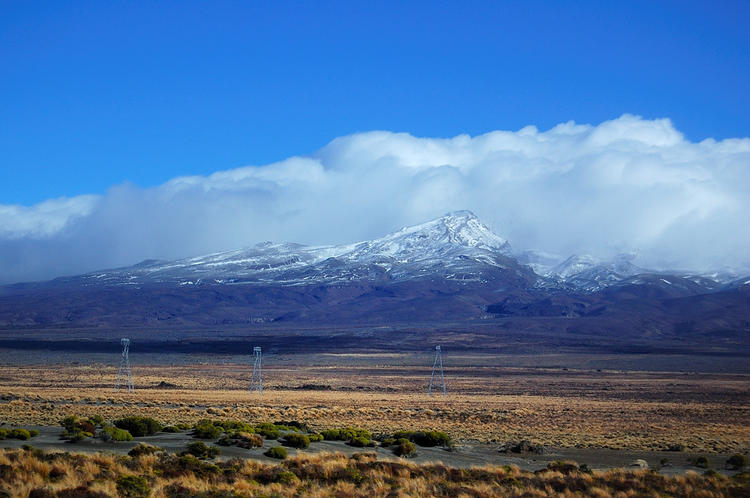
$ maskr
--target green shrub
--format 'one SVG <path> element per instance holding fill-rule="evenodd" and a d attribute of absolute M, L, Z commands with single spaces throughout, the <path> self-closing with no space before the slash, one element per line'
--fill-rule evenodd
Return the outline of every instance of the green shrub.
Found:
<path fill-rule="evenodd" d="M 171 426 L 165 426 L 162 430 L 163 432 L 168 433 L 176 433 L 181 431 L 175 426 L 169 425 Z"/>
<path fill-rule="evenodd" d="M 263 423 L 255 427 L 255 432 L 270 440 L 278 439 L 280 436 L 280 431 L 278 427 L 273 424 L 267 423 Z"/>
<path fill-rule="evenodd" d="M 220 449 L 214 446 L 209 446 L 201 441 L 195 441 L 188 444 L 187 448 L 187 452 L 200 459 L 214 458 L 220 454 Z"/>
<path fill-rule="evenodd" d="M 372 440 L 372 436 L 369 431 L 362 429 L 358 429 L 350 427 L 345 427 L 347 428 L 324 430 L 321 433 L 325 440 L 336 440 L 349 441 L 356 437 L 364 438 L 368 440 Z"/>
<path fill-rule="evenodd" d="M 129 456 L 134 457 L 138 457 L 144 455 L 150 455 L 155 453 L 164 451 L 162 448 L 144 443 L 141 442 L 130 450 L 128 453 Z"/>
<path fill-rule="evenodd" d="M 190 430 L 192 427 L 192 425 L 184 423 L 179 423 L 175 426 L 181 431 Z"/>
<path fill-rule="evenodd" d="M 323 441 L 324 438 L 323 438 L 322 434 L 312 434 L 308 436 L 310 442 L 318 442 Z"/>
<path fill-rule="evenodd" d="M 63 426 L 64 430 L 60 437 L 71 442 L 81 441 L 87 437 L 93 437 L 97 427 L 87 419 L 80 419 L 75 416 L 67 416 L 59 422 Z"/>
<path fill-rule="evenodd" d="M 396 440 L 393 450 L 392 450 L 394 454 L 401 457 L 409 458 L 417 455 L 416 445 L 408 439 L 404 438 Z"/>
<path fill-rule="evenodd" d="M 113 426 L 106 426 L 100 430 L 99 435 L 100 439 L 107 442 L 114 441 L 132 441 L 133 437 L 127 430 L 118 428 Z"/>
<path fill-rule="evenodd" d="M 689 462 L 694 466 L 700 468 L 706 468 L 706 469 L 710 467 L 710 463 L 707 457 L 705 456 L 700 456 L 689 460 L 691 461 Z"/>
<path fill-rule="evenodd" d="M 423 447 L 433 447 L 437 446 L 452 447 L 452 441 L 449 435 L 441 431 L 398 431 L 392 435 L 392 440 L 407 439 Z"/>
<path fill-rule="evenodd" d="M 7 433 L 9 432 L 5 429 L 0 428 L 0 440 L 3 440 L 7 438 Z"/>
<path fill-rule="evenodd" d="M 243 432 L 238 432 L 225 435 L 217 441 L 217 444 L 224 446 L 236 446 L 247 449 L 263 446 L 263 439 L 260 435 Z"/>
<path fill-rule="evenodd" d="M 273 458 L 281 460 L 285 459 L 287 456 L 287 451 L 284 447 L 276 446 L 278 447 L 273 447 L 264 453 L 264 455 Z"/>
<path fill-rule="evenodd" d="M 215 425 L 212 422 L 203 420 L 199 422 L 194 428 L 192 433 L 193 437 L 203 439 L 216 439 L 224 431 L 223 428 Z"/>
<path fill-rule="evenodd" d="M 30 433 L 27 429 L 19 428 L 14 428 L 9 430 L 8 430 L 6 438 L 11 439 L 28 440 L 32 437 Z"/>
<path fill-rule="evenodd" d="M 310 444 L 310 440 L 308 436 L 300 434 L 292 433 L 294 434 L 288 434 L 283 438 L 282 443 L 283 445 L 300 449 L 308 448 Z"/>
<path fill-rule="evenodd" d="M 298 481 L 298 477 L 294 473 L 290 471 L 283 471 L 275 475 L 274 481 L 282 484 L 290 484 Z"/>
<path fill-rule="evenodd" d="M 346 443 L 355 447 L 372 447 L 377 444 L 372 440 L 362 436 L 356 436 L 352 438 Z"/>
<path fill-rule="evenodd" d="M 727 466 L 732 469 L 736 470 L 740 470 L 746 467 L 748 462 L 747 458 L 745 455 L 737 453 L 731 456 L 726 462 Z"/>
<path fill-rule="evenodd" d="M 156 420 L 150 417 L 130 416 L 114 421 L 114 425 L 119 428 L 127 430 L 132 436 L 136 437 L 151 436 L 162 430 L 163 426 Z"/>
<path fill-rule="evenodd" d="M 103 417 L 99 415 L 94 415 L 89 417 L 88 416 L 88 420 L 94 425 L 98 427 L 103 427 L 105 421 Z"/>
<path fill-rule="evenodd" d="M 142 476 L 129 475 L 127 476 L 121 476 L 117 478 L 116 485 L 119 495 L 126 497 L 148 497 L 150 494 L 151 488 L 146 478 Z"/>
<path fill-rule="evenodd" d="M 295 420 L 291 421 L 278 421 L 273 423 L 282 430 L 290 430 L 298 432 L 303 431 L 308 432 L 309 430 L 307 424 Z M 281 429 L 281 425 L 287 428 L 285 429 Z"/>

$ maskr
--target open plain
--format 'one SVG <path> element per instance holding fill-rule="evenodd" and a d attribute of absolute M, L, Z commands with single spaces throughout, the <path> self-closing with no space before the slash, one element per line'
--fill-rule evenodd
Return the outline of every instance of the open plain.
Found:
<path fill-rule="evenodd" d="M 241 356 L 203 355 L 133 355 L 134 394 L 114 390 L 118 355 L 68 353 L 62 358 L 51 352 L 37 352 L 32 360 L 20 351 L 4 351 L 0 357 L 0 420 L 8 425 L 55 425 L 66 415 L 117 417 L 125 415 L 149 415 L 168 423 L 192 423 L 205 418 L 239 419 L 254 422 L 295 419 L 317 429 L 346 426 L 362 427 L 377 434 L 410 429 L 446 431 L 458 441 L 498 444 L 524 440 L 549 448 L 582 448 L 651 451 L 679 450 L 707 453 L 747 452 L 750 447 L 750 375 L 743 373 L 705 373 L 686 371 L 652 371 L 572 367 L 590 364 L 591 358 L 573 355 L 553 355 L 533 358 L 537 366 L 530 366 L 531 358 L 513 357 L 511 366 L 511 358 L 480 354 L 446 355 L 447 396 L 426 394 L 432 358 L 424 354 L 273 354 L 265 360 L 263 394 L 248 392 L 251 365 Z"/>

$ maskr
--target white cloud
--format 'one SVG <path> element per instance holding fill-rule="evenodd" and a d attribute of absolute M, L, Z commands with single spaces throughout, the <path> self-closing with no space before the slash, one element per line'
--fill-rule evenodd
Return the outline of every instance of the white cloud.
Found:
<path fill-rule="evenodd" d="M 103 195 L 54 199 L 29 207 L 0 205 L 0 280 L 5 282 L 41 278 L 133 263 L 149 258 L 169 259 L 246 246 L 265 240 L 323 243 L 350 242 L 379 236 L 402 226 L 421 222 L 452 210 L 471 209 L 517 249 L 534 249 L 563 256 L 582 252 L 604 257 L 620 252 L 638 252 L 638 265 L 705 269 L 728 266 L 749 267 L 750 234 L 745 214 L 750 212 L 750 138 L 694 143 L 686 140 L 667 119 L 652 120 L 626 115 L 594 126 L 565 123 L 543 132 L 530 125 L 518 131 L 495 131 L 477 137 L 419 138 L 403 133 L 378 131 L 339 137 L 309 157 L 294 157 L 274 164 L 244 167 L 203 176 L 178 177 L 156 188 L 144 189 L 130 184 L 115 186 Z"/>

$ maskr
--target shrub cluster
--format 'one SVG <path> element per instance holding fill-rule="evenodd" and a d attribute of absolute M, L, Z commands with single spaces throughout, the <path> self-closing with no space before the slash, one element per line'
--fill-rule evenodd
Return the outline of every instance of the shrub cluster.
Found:
<path fill-rule="evenodd" d="M 222 427 L 216 425 L 212 422 L 208 420 L 200 420 L 193 429 L 192 435 L 196 438 L 205 439 L 215 439 L 219 437 L 224 430 Z"/>
<path fill-rule="evenodd" d="M 155 419 L 149 417 L 133 416 L 120 419 L 114 421 L 114 425 L 118 428 L 126 430 L 133 436 L 136 437 L 150 436 L 155 434 L 163 429 L 163 425 Z"/>
<path fill-rule="evenodd" d="M 213 459 L 221 453 L 220 449 L 214 446 L 209 446 L 201 441 L 195 441 L 188 444 L 186 453 L 194 456 L 200 459 Z"/>
<path fill-rule="evenodd" d="M 304 423 L 298 421 L 292 420 L 294 421 L 277 421 L 273 423 L 275 426 L 281 430 L 299 432 L 309 432 L 309 427 Z"/>
<path fill-rule="evenodd" d="M 119 494 L 124 497 L 143 498 L 148 497 L 151 492 L 151 487 L 146 477 L 131 475 L 124 475 L 117 478 L 116 485 Z"/>
<path fill-rule="evenodd" d="M 377 444 L 372 440 L 372 436 L 370 432 L 364 429 L 360 429 L 349 427 L 344 428 L 325 430 L 320 433 L 325 440 L 334 440 L 347 441 L 347 444 L 357 447 L 371 447 Z"/>
<path fill-rule="evenodd" d="M 306 435 L 293 433 L 291 434 L 287 434 L 282 440 L 282 444 L 285 446 L 301 449 L 309 448 L 310 442 L 310 438 Z"/>
<path fill-rule="evenodd" d="M 263 423 L 258 425 L 255 429 L 257 433 L 263 436 L 264 438 L 272 440 L 278 439 L 280 436 L 280 431 L 283 430 L 282 428 L 271 423 Z M 288 429 L 285 425 L 284 429 Z"/>
<path fill-rule="evenodd" d="M 706 456 L 700 456 L 693 458 L 689 459 L 690 464 L 696 467 L 706 469 L 710 467 L 710 462 Z"/>
<path fill-rule="evenodd" d="M 744 468 L 748 465 L 748 460 L 746 456 L 738 453 L 733 455 L 726 461 L 726 465 L 731 469 L 736 470 L 740 470 Z"/>
<path fill-rule="evenodd" d="M 452 441 L 449 435 L 441 431 L 398 431 L 391 437 L 395 440 L 406 439 L 422 447 L 429 447 L 442 446 L 448 448 L 452 446 Z"/>
<path fill-rule="evenodd" d="M 572 462 L 552 462 L 547 469 L 533 472 L 521 470 L 516 466 L 488 466 L 469 468 L 454 468 L 437 463 L 422 465 L 401 461 L 379 460 L 374 454 L 336 455 L 304 455 L 273 464 L 232 460 L 213 463 L 202 461 L 191 454 L 177 455 L 162 452 L 152 458 L 138 460 L 128 456 L 87 455 L 6 450 L 0 450 L 0 489 L 14 492 L 27 483 L 40 483 L 20 494 L 32 498 L 73 497 L 102 498 L 108 495 L 91 487 L 115 484 L 117 496 L 148 496 L 149 489 L 161 489 L 160 496 L 172 497 L 237 498 L 248 496 L 375 496 L 395 495 L 456 497 L 467 496 L 750 496 L 750 472 L 729 477 L 710 471 L 704 474 L 664 475 L 645 469 L 630 470 L 588 471 Z M 62 490 L 66 475 L 73 477 L 68 488 Z M 276 447 L 272 453 L 283 458 L 284 448 Z"/>
<path fill-rule="evenodd" d="M 264 453 L 264 455 L 273 458 L 281 460 L 285 459 L 287 456 L 287 450 L 283 447 L 277 446 L 271 448 Z"/>
<path fill-rule="evenodd" d="M 417 452 L 415 444 L 409 440 L 405 438 L 400 439 L 396 440 L 392 450 L 394 454 L 401 457 L 408 458 L 416 456 Z"/>
<path fill-rule="evenodd" d="M 24 428 L 16 428 L 8 429 L 0 428 L 0 440 L 9 439 L 27 440 L 38 435 L 40 432 L 34 429 L 29 430 Z"/>
<path fill-rule="evenodd" d="M 233 432 L 225 434 L 216 443 L 222 446 L 236 446 L 247 449 L 263 446 L 263 438 L 258 434 L 243 432 Z"/>
<path fill-rule="evenodd" d="M 129 431 L 124 429 L 119 428 L 114 426 L 105 426 L 100 430 L 99 435 L 100 438 L 105 441 L 132 441 L 133 437 Z"/>
<path fill-rule="evenodd" d="M 97 417 L 93 421 L 89 418 L 78 419 L 80 418 L 71 415 L 61 420 L 60 423 L 64 430 L 60 437 L 63 439 L 73 442 L 80 441 L 87 437 L 94 437 L 97 427 L 104 421 Z"/>
<path fill-rule="evenodd" d="M 139 443 L 128 452 L 128 455 L 132 457 L 138 457 L 144 455 L 149 455 L 164 451 L 162 448 L 144 443 Z"/>

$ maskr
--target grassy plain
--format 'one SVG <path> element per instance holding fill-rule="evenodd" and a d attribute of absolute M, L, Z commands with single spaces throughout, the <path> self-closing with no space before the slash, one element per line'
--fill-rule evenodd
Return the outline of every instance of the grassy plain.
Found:
<path fill-rule="evenodd" d="M 678 447 L 688 451 L 712 453 L 747 452 L 750 447 L 750 376 L 745 374 L 630 371 L 566 367 L 498 366 L 494 357 L 478 355 L 453 356 L 446 370 L 448 396 L 427 396 L 426 391 L 432 359 L 411 355 L 382 354 L 352 355 L 280 355 L 269 360 L 264 370 L 265 391 L 262 395 L 247 392 L 251 366 L 222 357 L 185 359 L 171 363 L 159 362 L 133 364 L 135 393 L 114 392 L 116 365 L 80 357 L 63 363 L 7 364 L 0 366 L 0 421 L 15 425 L 55 425 L 66 415 L 88 416 L 98 414 L 110 419 L 130 414 L 147 415 L 169 423 L 194 422 L 203 418 L 230 418 L 251 421 L 298 420 L 318 429 L 351 425 L 383 433 L 403 429 L 444 430 L 460 441 L 505 442 L 526 439 L 544 446 L 568 448 L 603 448 L 658 451 Z"/>
<path fill-rule="evenodd" d="M 562 462 L 551 464 L 549 468 L 535 472 L 524 471 L 514 466 L 492 466 L 458 469 L 439 464 L 416 465 L 406 461 L 383 461 L 366 452 L 349 456 L 338 454 L 301 455 L 278 464 L 266 464 L 248 458 L 212 463 L 165 453 L 134 457 L 94 454 L 47 453 L 35 450 L 0 450 L 0 485 L 10 490 L 8 496 L 19 497 L 85 497 L 94 498 L 113 496 L 156 497 L 220 496 L 225 497 L 274 496 L 346 497 L 361 496 L 439 496 L 462 497 L 507 496 L 739 496 L 746 496 L 750 489 L 750 477 L 747 473 L 728 478 L 719 474 L 666 476 L 644 470 L 617 470 L 593 472 Z"/>

